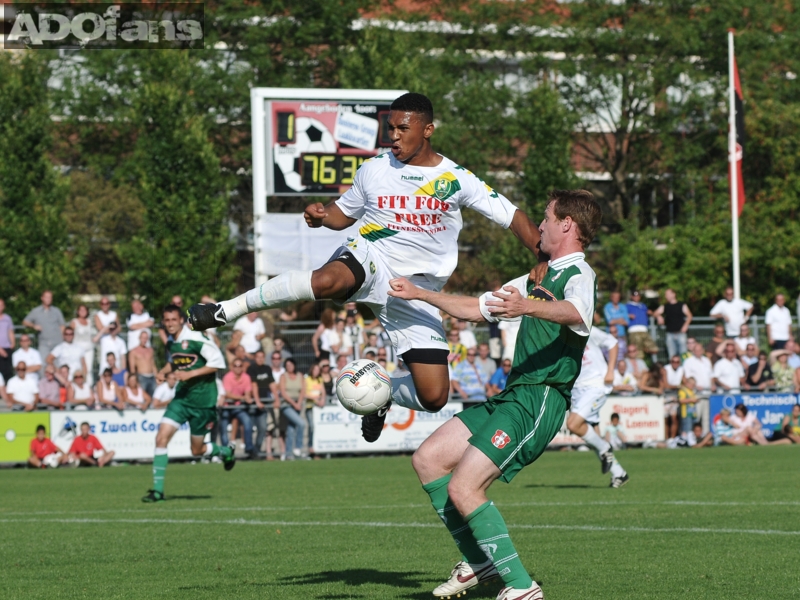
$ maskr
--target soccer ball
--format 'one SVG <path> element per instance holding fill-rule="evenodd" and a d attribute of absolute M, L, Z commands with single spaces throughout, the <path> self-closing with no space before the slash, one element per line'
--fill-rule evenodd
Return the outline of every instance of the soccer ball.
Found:
<path fill-rule="evenodd" d="M 42 463 L 46 466 L 50 468 L 56 468 L 60 465 L 59 454 L 53 453 L 46 456 L 42 459 Z"/>
<path fill-rule="evenodd" d="M 389 402 L 392 388 L 391 380 L 386 370 L 377 363 L 367 359 L 360 359 L 347 364 L 343 369 L 336 382 L 336 394 L 342 406 L 351 412 L 362 416 L 375 413 Z"/>

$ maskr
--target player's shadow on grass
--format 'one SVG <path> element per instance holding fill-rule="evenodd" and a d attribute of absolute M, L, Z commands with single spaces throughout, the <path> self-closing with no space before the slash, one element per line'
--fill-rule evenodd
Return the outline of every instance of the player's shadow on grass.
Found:
<path fill-rule="evenodd" d="M 213 498 L 213 496 L 207 495 L 170 495 L 165 497 L 165 501 L 180 500 L 208 500 Z"/>
<path fill-rule="evenodd" d="M 365 584 L 384 584 L 399 588 L 419 588 L 423 586 L 420 580 L 424 573 L 416 572 L 385 572 L 373 569 L 349 569 L 340 571 L 327 571 L 295 576 L 286 576 L 279 580 L 282 585 L 316 585 L 328 583 L 342 583 L 349 586 L 357 586 Z"/>

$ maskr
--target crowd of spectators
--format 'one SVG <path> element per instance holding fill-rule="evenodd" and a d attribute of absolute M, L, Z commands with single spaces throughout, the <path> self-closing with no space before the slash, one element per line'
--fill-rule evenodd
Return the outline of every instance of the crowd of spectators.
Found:
<path fill-rule="evenodd" d="M 767 349 L 761 347 L 747 324 L 754 305 L 734 297 L 730 287 L 709 314 L 719 321 L 705 346 L 688 334 L 694 315 L 671 289 L 665 290 L 662 304 L 650 310 L 637 290 L 631 292 L 626 303 L 616 290 L 596 316 L 596 325 L 605 326 L 620 344 L 612 391 L 618 395 L 653 394 L 663 397 L 668 438 L 689 434 L 697 423 L 703 436 L 709 432 L 708 398 L 711 393 L 772 390 L 800 392 L 800 356 L 792 334 L 792 316 L 781 293 L 765 315 Z M 168 336 L 138 298 L 131 301 L 129 314 L 123 319 L 104 295 L 95 313 L 82 303 L 69 322 L 53 303 L 52 293 L 44 291 L 40 303 L 21 320 L 27 331 L 17 334 L 0 298 L 0 396 L 13 411 L 104 408 L 144 410 L 165 407 L 174 395 L 175 377 L 156 385 L 157 365 L 170 356 L 158 356 L 152 342 L 154 332 L 165 346 Z M 224 343 L 214 329 L 206 333 L 223 349 L 230 370 L 219 377 L 220 441 L 240 440 L 250 457 L 279 457 L 290 460 L 310 456 L 313 442 L 312 408 L 330 403 L 337 374 L 347 363 L 360 357 L 377 361 L 393 376 L 407 372 L 401 357 L 395 356 L 389 336 L 377 319 L 366 322 L 354 303 L 348 303 L 340 311 L 325 309 L 310 340 L 313 362 L 298 360 L 284 337 L 273 335 L 258 314 L 247 315 L 234 322 L 232 334 Z M 445 316 L 452 398 L 470 405 L 503 391 L 512 365 L 519 322 L 510 321 L 489 325 L 489 339 L 479 343 L 471 324 Z M 661 350 L 651 334 L 651 319 L 664 328 L 665 342 Z M 296 311 L 285 311 L 276 318 L 280 321 L 296 320 Z M 664 346 L 669 360 L 663 366 L 657 359 Z M 183 306 L 182 298 L 175 296 L 171 302 Z"/>

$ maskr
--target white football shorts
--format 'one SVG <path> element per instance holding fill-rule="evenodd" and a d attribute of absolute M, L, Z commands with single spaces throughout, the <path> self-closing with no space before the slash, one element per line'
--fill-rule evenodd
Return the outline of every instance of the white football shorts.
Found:
<path fill-rule="evenodd" d="M 412 349 L 448 349 L 439 309 L 419 300 L 409 301 L 389 296 L 389 281 L 398 276 L 389 269 L 371 243 L 360 238 L 348 238 L 348 243 L 340 247 L 329 260 L 333 260 L 345 252 L 349 252 L 357 259 L 364 269 L 366 276 L 364 285 L 348 300 L 367 304 L 380 321 L 389 335 L 398 356 Z M 407 278 L 418 287 L 435 291 L 439 291 L 427 278 L 421 275 L 415 275 Z"/>
<path fill-rule="evenodd" d="M 599 412 L 604 405 L 611 390 L 611 386 L 604 386 L 600 387 L 592 386 L 593 387 L 574 388 L 572 391 L 572 401 L 570 411 L 579 415 L 588 423 L 593 425 L 599 423 L 600 419 Z"/>

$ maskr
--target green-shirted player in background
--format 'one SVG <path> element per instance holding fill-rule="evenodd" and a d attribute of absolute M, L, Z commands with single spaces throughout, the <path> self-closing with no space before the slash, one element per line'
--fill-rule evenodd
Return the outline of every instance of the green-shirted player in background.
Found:
<path fill-rule="evenodd" d="M 581 368 L 583 353 L 592 325 L 596 296 L 596 275 L 584 259 L 583 250 L 592 240 L 601 220 L 601 209 L 588 191 L 552 191 L 540 226 L 541 250 L 551 257 L 542 284 L 534 285 L 527 274 L 506 284 L 503 289 L 477 298 L 454 296 L 419 288 L 403 278 L 390 280 L 390 295 L 408 300 L 423 300 L 457 318 L 474 321 L 492 321 L 522 317 L 512 368 L 505 390 L 487 401 L 464 410 L 433 433 L 414 454 L 412 464 L 433 505 L 463 554 L 447 581 L 432 591 L 440 598 L 458 597 L 469 588 L 490 578 L 500 577 L 504 585 L 496 600 L 543 600 L 543 590 L 530 576 L 518 556 L 500 512 L 485 494 L 489 487 L 498 477 L 508 483 L 521 469 L 538 458 L 562 426 L 571 401 L 571 390 Z"/>
<path fill-rule="evenodd" d="M 163 311 L 163 326 L 174 341 L 167 344 L 172 359 L 157 374 L 158 383 L 163 382 L 167 373 L 174 371 L 178 381 L 174 398 L 169 404 L 161 421 L 157 435 L 153 466 L 153 488 L 142 498 L 143 502 L 164 502 L 164 478 L 168 460 L 167 446 L 174 434 L 187 421 L 190 426 L 192 454 L 196 456 L 221 456 L 225 470 L 231 470 L 236 463 L 232 447 L 222 447 L 212 442 L 204 443 L 205 435 L 211 431 L 217 420 L 216 406 L 218 395 L 216 380 L 216 371 L 225 367 L 224 359 L 219 349 L 205 334 L 189 330 L 184 324 L 180 307 L 169 304 Z"/>

